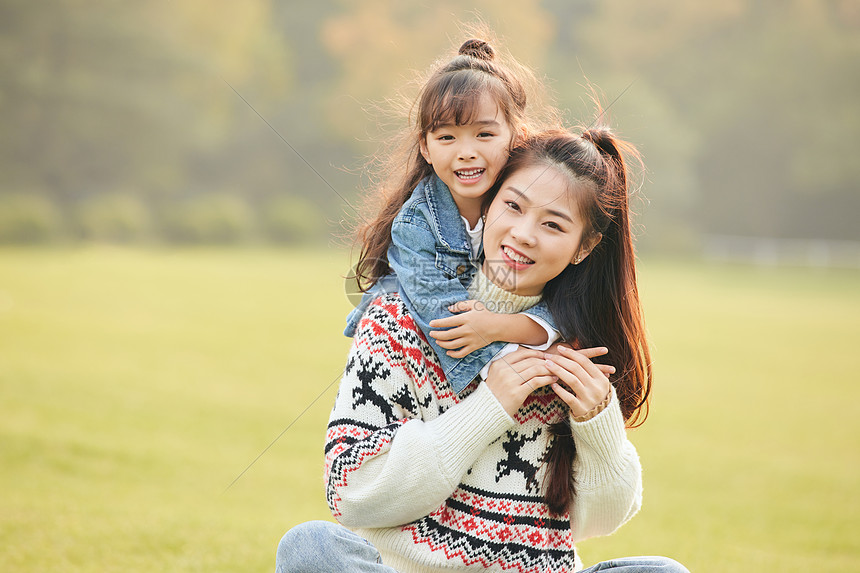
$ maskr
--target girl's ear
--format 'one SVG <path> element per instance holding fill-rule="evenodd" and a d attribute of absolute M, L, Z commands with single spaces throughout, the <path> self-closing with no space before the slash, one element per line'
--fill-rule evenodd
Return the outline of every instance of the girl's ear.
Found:
<path fill-rule="evenodd" d="M 591 235 L 583 240 L 581 245 L 571 262 L 572 264 L 576 265 L 582 262 L 592 251 L 599 243 L 602 239 L 602 233 L 597 233 Z"/>
<path fill-rule="evenodd" d="M 419 141 L 419 149 L 421 154 L 429 165 L 432 165 L 431 157 L 430 156 L 426 141 L 426 136 L 422 136 Z"/>

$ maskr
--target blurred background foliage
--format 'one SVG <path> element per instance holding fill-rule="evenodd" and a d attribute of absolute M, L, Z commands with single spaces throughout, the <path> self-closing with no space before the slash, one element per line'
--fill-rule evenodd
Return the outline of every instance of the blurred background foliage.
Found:
<path fill-rule="evenodd" d="M 503 39 L 506 48 L 544 77 L 568 124 L 588 124 L 595 116 L 586 85 L 595 85 L 610 103 L 610 123 L 641 149 L 647 170 L 642 181 L 640 247 L 657 251 L 694 252 L 710 235 L 860 241 L 860 160 L 860 4 L 855 0 L 728 0 L 714 3 L 661 0 L 524 0 L 516 3 L 408 2 L 321 0 L 313 2 L 162 0 L 131 4 L 109 0 L 0 0 L 0 242 L 21 244 L 92 241 L 171 244 L 314 243 L 339 235 L 356 216 L 351 205 L 360 202 L 364 164 L 378 147 L 380 118 L 367 110 L 404 87 L 415 74 L 464 38 L 458 24 L 481 18 Z"/>

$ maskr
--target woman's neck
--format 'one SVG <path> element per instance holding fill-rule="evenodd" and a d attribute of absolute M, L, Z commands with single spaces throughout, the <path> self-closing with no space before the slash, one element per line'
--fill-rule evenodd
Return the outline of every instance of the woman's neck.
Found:
<path fill-rule="evenodd" d="M 493 283 L 489 277 L 479 268 L 474 277 L 473 281 L 468 290 L 470 297 L 483 303 L 489 311 L 505 314 L 514 314 L 525 310 L 540 302 L 542 295 L 530 296 L 519 295 L 506 290 Z"/>

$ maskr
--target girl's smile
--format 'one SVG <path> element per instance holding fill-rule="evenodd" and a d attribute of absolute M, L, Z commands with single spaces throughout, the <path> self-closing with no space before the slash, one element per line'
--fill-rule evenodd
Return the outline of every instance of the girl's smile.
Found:
<path fill-rule="evenodd" d="M 488 93 L 480 97 L 470 120 L 465 124 L 444 123 L 428 133 L 420 143 L 420 150 L 423 156 L 450 191 L 460 212 L 474 226 L 480 216 L 483 198 L 495 181 L 507 160 L 512 139 L 512 131 L 495 101 Z"/>

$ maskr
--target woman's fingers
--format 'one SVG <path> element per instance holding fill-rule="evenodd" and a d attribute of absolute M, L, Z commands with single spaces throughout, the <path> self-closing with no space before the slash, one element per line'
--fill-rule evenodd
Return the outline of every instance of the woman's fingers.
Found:
<path fill-rule="evenodd" d="M 577 374 L 570 369 L 559 363 L 559 356 L 546 360 L 547 366 L 550 373 L 558 377 L 559 382 L 567 385 L 575 395 L 579 395 L 583 393 L 584 389 L 584 384 Z"/>
<path fill-rule="evenodd" d="M 596 364 L 596 365 L 600 372 L 608 378 L 612 374 L 614 374 L 616 370 L 614 366 L 606 364 Z"/>
<path fill-rule="evenodd" d="M 500 360 L 512 364 L 531 358 L 544 359 L 544 352 L 522 347 L 519 349 L 503 356 Z"/>
<path fill-rule="evenodd" d="M 576 396 L 563 387 L 560 383 L 553 383 L 551 387 L 554 392 L 563 400 L 570 408 L 575 408 L 575 404 Z"/>
<path fill-rule="evenodd" d="M 573 350 L 564 346 L 560 346 L 561 356 L 574 362 L 592 377 L 600 377 L 603 373 L 597 365 L 591 361 L 589 356 L 585 352 Z M 588 350 L 604 351 L 594 356 L 606 354 L 606 348 L 598 348 L 596 349 L 585 349 Z"/>
<path fill-rule="evenodd" d="M 561 343 L 558 347 L 561 351 L 572 352 L 577 352 L 590 359 L 599 356 L 605 355 L 608 353 L 608 349 L 605 347 L 594 347 L 576 350 L 574 350 L 568 346 Z"/>

